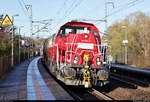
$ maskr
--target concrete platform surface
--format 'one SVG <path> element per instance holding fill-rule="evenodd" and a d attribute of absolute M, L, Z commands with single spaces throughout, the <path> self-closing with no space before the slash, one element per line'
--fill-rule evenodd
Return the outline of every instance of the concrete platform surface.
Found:
<path fill-rule="evenodd" d="M 48 73 L 45 69 L 40 60 L 43 57 L 36 57 L 31 61 L 28 60 L 23 62 L 11 71 L 8 75 L 8 76 L 1 80 L 0 81 L 0 100 L 73 100 L 73 98 L 57 83 Z"/>

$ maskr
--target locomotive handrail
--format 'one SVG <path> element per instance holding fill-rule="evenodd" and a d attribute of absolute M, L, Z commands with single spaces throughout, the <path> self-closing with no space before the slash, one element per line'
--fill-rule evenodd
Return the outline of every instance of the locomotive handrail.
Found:
<path fill-rule="evenodd" d="M 107 54 L 106 57 L 106 63 L 110 64 L 109 63 L 109 61 L 107 60 L 109 56 L 108 55 L 108 51 L 107 53 L 108 48 L 107 48 L 108 46 L 111 50 L 110 46 L 106 45 L 99 45 L 91 43 L 92 44 L 95 46 L 97 46 L 98 49 L 98 51 L 100 46 L 101 50 L 97 52 L 99 53 L 95 54 L 93 50 L 89 49 L 88 50 L 86 49 L 80 51 L 82 52 L 78 53 L 77 52 L 78 48 L 79 49 L 77 46 L 76 51 L 72 51 L 70 47 L 70 49 L 68 49 L 68 45 L 78 45 L 78 43 L 65 43 L 63 44 L 67 44 L 67 46 L 65 54 L 65 63 L 67 60 L 66 59 L 66 55 L 69 51 L 71 54 L 70 55 L 70 59 L 72 57 L 72 53 L 74 53 L 80 55 L 84 52 L 82 51 L 92 52 L 93 56 L 102 55 L 104 61 L 104 55 Z M 58 53 L 59 49 L 58 49 L 58 44 L 53 44 L 53 46 L 57 47 L 56 50 L 57 48 L 57 54 L 58 56 L 59 54 Z M 106 49 L 106 54 L 104 51 L 102 53 L 102 50 L 104 50 L 105 47 Z M 57 64 L 58 64 L 58 58 L 59 58 L 57 55 Z M 71 60 L 70 63 L 71 65 Z M 87 44 L 89 44 L 88 42 Z M 98 48 L 98 46 L 99 46 L 99 47 Z M 110 52 L 111 52 L 111 51 L 110 50 Z"/>
<path fill-rule="evenodd" d="M 102 51 L 102 47 L 107 47 L 105 46 L 110 47 L 107 45 L 99 45 L 91 43 L 95 46 L 101 46 L 101 48 L 100 52 Z M 70 45 L 68 44 L 72 45 L 71 44 L 77 45 L 79 43 L 64 43 Z M 99 53 L 100 54 L 101 56 L 101 53 Z M 88 42 L 87 44 L 89 44 Z M 80 52 L 79 54 L 81 54 Z M 96 53 L 95 55 L 97 55 Z M 88 50 L 89 50 L 89 49 L 88 48 Z M 90 48 L 90 50 L 91 50 L 91 49 Z"/>
<path fill-rule="evenodd" d="M 70 44 L 70 45 L 73 45 L 74 44 L 74 45 L 78 45 L 78 43 L 64 43 L 67 44 L 67 51 L 65 52 L 65 55 L 66 55 L 66 53 L 71 52 L 71 53 L 75 53 L 75 54 L 81 55 L 83 53 L 83 51 L 86 51 L 86 52 L 92 52 L 92 53 L 94 56 L 97 56 L 97 55 L 102 55 L 103 58 L 105 53 L 104 52 L 102 53 L 102 48 L 103 48 L 103 45 L 97 45 L 97 44 L 93 44 L 94 46 L 97 46 L 98 49 L 98 53 L 97 54 L 94 54 L 94 51 L 90 49 L 90 50 L 88 49 L 88 50 L 86 49 L 85 50 L 81 50 L 81 52 L 80 53 L 77 53 L 77 50 L 79 49 L 77 46 L 76 51 L 72 51 L 70 50 L 70 51 L 68 51 L 68 45 Z M 101 50 L 99 51 L 99 47 L 101 47 Z M 108 55 L 106 59 L 108 59 Z M 104 46 L 105 48 L 106 46 Z M 71 58 L 72 56 L 70 56 Z M 70 64 L 72 63 L 70 62 Z M 98 46 L 100 46 L 98 47 Z M 66 57 L 65 58 L 66 59 Z M 87 43 L 88 44 L 88 43 Z"/>
<path fill-rule="evenodd" d="M 150 69 L 148 70 L 140 68 L 135 67 L 131 67 L 122 65 L 113 64 L 109 64 L 107 65 L 111 67 L 111 69 L 113 69 L 123 71 L 134 73 L 140 75 L 149 76 L 150 78 Z"/>

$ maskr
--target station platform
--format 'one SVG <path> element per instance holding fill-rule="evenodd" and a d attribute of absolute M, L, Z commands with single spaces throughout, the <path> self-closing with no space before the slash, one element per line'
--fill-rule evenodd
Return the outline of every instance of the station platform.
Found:
<path fill-rule="evenodd" d="M 43 57 L 36 57 L 32 60 L 27 60 L 23 62 L 12 70 L 9 74 L 8 72 L 8 76 L 0 80 L 0 100 L 74 100 L 56 81 L 51 77 L 45 69 L 40 60 Z"/>

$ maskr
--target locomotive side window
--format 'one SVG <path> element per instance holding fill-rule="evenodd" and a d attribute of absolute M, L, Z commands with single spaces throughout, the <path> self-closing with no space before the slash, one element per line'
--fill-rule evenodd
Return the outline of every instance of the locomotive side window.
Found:
<path fill-rule="evenodd" d="M 60 34 L 62 34 L 63 30 L 61 29 L 59 33 Z"/>
<path fill-rule="evenodd" d="M 97 36 L 98 34 L 96 30 L 93 30 L 93 35 Z"/>
<path fill-rule="evenodd" d="M 65 29 L 63 27 L 60 31 L 58 36 L 61 37 L 65 37 Z"/>

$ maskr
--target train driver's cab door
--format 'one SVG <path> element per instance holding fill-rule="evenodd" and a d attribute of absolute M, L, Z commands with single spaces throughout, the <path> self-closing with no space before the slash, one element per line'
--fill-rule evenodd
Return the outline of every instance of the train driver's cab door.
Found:
<path fill-rule="evenodd" d="M 63 27 L 62 26 L 58 33 L 56 37 L 56 43 L 57 43 L 59 47 L 63 46 L 64 42 L 65 44 L 66 39 L 65 28 Z"/>
<path fill-rule="evenodd" d="M 58 37 L 61 38 L 67 37 L 66 36 L 65 31 L 66 30 L 62 27 L 58 33 Z"/>

